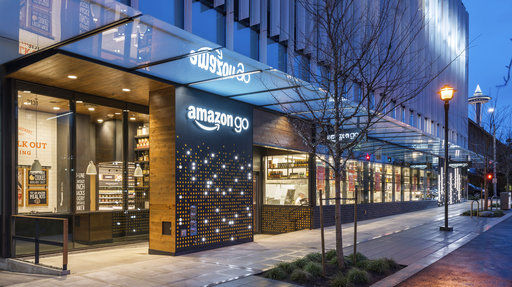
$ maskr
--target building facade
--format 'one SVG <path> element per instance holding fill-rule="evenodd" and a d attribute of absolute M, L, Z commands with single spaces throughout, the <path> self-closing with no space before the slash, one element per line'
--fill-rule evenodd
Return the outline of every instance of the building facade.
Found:
<path fill-rule="evenodd" d="M 149 240 L 149 252 L 173 255 L 252 241 L 254 233 L 280 233 L 319 226 L 319 192 L 324 198 L 326 224 L 334 224 L 334 184 L 332 171 L 307 148 L 286 115 L 273 100 L 272 92 L 286 89 L 286 77 L 299 77 L 297 63 L 312 71 L 318 67 L 315 52 L 304 40 L 310 34 L 310 14 L 295 1 L 253 0 L 202 1 L 182 0 L 135 0 L 131 1 L 87 0 L 52 0 L 46 1 L 6 1 L 2 16 L 6 24 L 0 29 L 2 57 L 2 178 L 1 201 L 3 257 L 17 256 L 34 252 L 20 237 L 32 235 L 34 217 L 68 218 L 70 239 L 80 248 L 129 240 Z M 391 137 L 377 136 L 360 147 L 349 160 L 342 188 L 343 221 L 350 222 L 357 192 L 361 220 L 437 206 L 444 195 L 442 184 L 443 107 L 436 94 L 440 86 L 450 82 L 459 92 L 451 104 L 449 129 L 450 157 L 450 203 L 464 200 L 467 183 L 466 164 L 479 158 L 468 149 L 467 99 L 467 73 L 468 15 L 460 0 L 403 2 L 422 12 L 426 27 L 420 38 L 425 47 L 424 58 L 440 58 L 437 69 L 452 62 L 419 97 L 398 106 L 384 117 L 379 127 L 388 131 Z M 47 227 L 41 236 L 54 237 L 60 231 Z"/>

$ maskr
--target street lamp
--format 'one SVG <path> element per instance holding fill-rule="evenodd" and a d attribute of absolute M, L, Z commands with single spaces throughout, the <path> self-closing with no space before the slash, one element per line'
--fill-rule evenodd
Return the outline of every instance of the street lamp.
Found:
<path fill-rule="evenodd" d="M 496 161 L 496 124 L 495 119 L 496 121 L 495 114 L 495 109 L 491 106 L 488 110 L 489 113 L 491 113 L 491 121 L 493 136 L 493 177 L 492 181 L 493 185 L 493 197 L 497 197 L 497 188 Z"/>
<path fill-rule="evenodd" d="M 446 85 L 441 88 L 440 93 L 440 99 L 444 101 L 445 121 L 445 126 L 444 131 L 445 136 L 444 147 L 445 151 L 444 162 L 444 175 L 445 209 L 445 222 L 444 226 L 441 226 L 440 229 L 442 231 L 453 231 L 453 228 L 448 226 L 448 123 L 449 101 L 452 99 L 455 92 L 454 88 Z"/>

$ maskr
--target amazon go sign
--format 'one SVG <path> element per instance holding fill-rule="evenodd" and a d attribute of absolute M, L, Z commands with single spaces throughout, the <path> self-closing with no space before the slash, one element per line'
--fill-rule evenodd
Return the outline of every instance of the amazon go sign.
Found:
<path fill-rule="evenodd" d="M 207 131 L 212 131 L 219 130 L 221 126 L 226 127 L 232 128 L 236 133 L 240 133 L 245 130 L 249 129 L 249 121 L 247 118 L 243 117 L 212 110 L 204 108 L 196 107 L 191 105 L 187 109 L 187 117 L 189 120 L 193 120 L 196 125 L 200 128 Z"/>

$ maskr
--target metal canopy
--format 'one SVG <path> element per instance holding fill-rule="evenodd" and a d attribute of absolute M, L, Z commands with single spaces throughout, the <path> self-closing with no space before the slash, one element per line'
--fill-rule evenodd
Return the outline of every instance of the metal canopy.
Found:
<path fill-rule="evenodd" d="M 47 49 L 58 49 L 68 54 L 87 58 L 130 71 L 160 79 L 178 86 L 187 86 L 233 99 L 280 112 L 294 111 L 293 115 L 307 118 L 309 110 L 292 95 L 298 88 L 310 107 L 320 107 L 324 93 L 310 84 L 269 66 L 216 44 L 148 15 L 143 15 L 139 12 L 114 0 L 69 0 L 53 6 L 45 7 L 36 7 L 40 14 L 34 14 L 34 6 L 34 1 L 24 1 L 8 0 L 0 13 L 5 24 L 0 27 L 0 46 L 3 52 L 0 58 L 1 63 L 13 60 L 22 56 Z M 360 145 L 359 150 L 373 150 L 409 160 L 420 158 L 442 156 L 443 144 L 442 140 L 384 115 L 368 135 L 368 141 Z M 481 160 L 480 157 L 464 148 L 450 143 L 450 158 L 459 161 Z M 347 99 L 347 106 L 350 110 L 351 103 Z"/>

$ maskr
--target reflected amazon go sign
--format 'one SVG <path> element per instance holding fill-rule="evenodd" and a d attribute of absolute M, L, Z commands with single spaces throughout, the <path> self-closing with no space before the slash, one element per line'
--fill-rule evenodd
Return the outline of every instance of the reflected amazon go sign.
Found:
<path fill-rule="evenodd" d="M 207 131 L 212 131 L 219 130 L 221 126 L 226 127 L 233 128 L 234 132 L 239 133 L 248 129 L 249 127 L 249 121 L 247 118 L 239 116 L 235 116 L 231 114 L 227 114 L 222 112 L 211 110 L 204 108 L 197 107 L 190 105 L 187 109 L 187 118 L 194 121 L 195 124 L 200 128 Z"/>
<path fill-rule="evenodd" d="M 239 63 L 235 65 L 229 63 L 223 60 L 223 55 L 222 50 L 218 50 L 212 51 L 212 48 L 206 47 L 202 47 L 196 52 L 194 49 L 189 52 L 192 54 L 199 52 L 203 52 L 189 57 L 191 64 L 218 76 L 222 77 L 231 78 L 236 78 L 238 81 L 246 83 L 246 84 L 250 82 L 250 74 L 245 74 L 245 68 L 243 63 Z"/>

